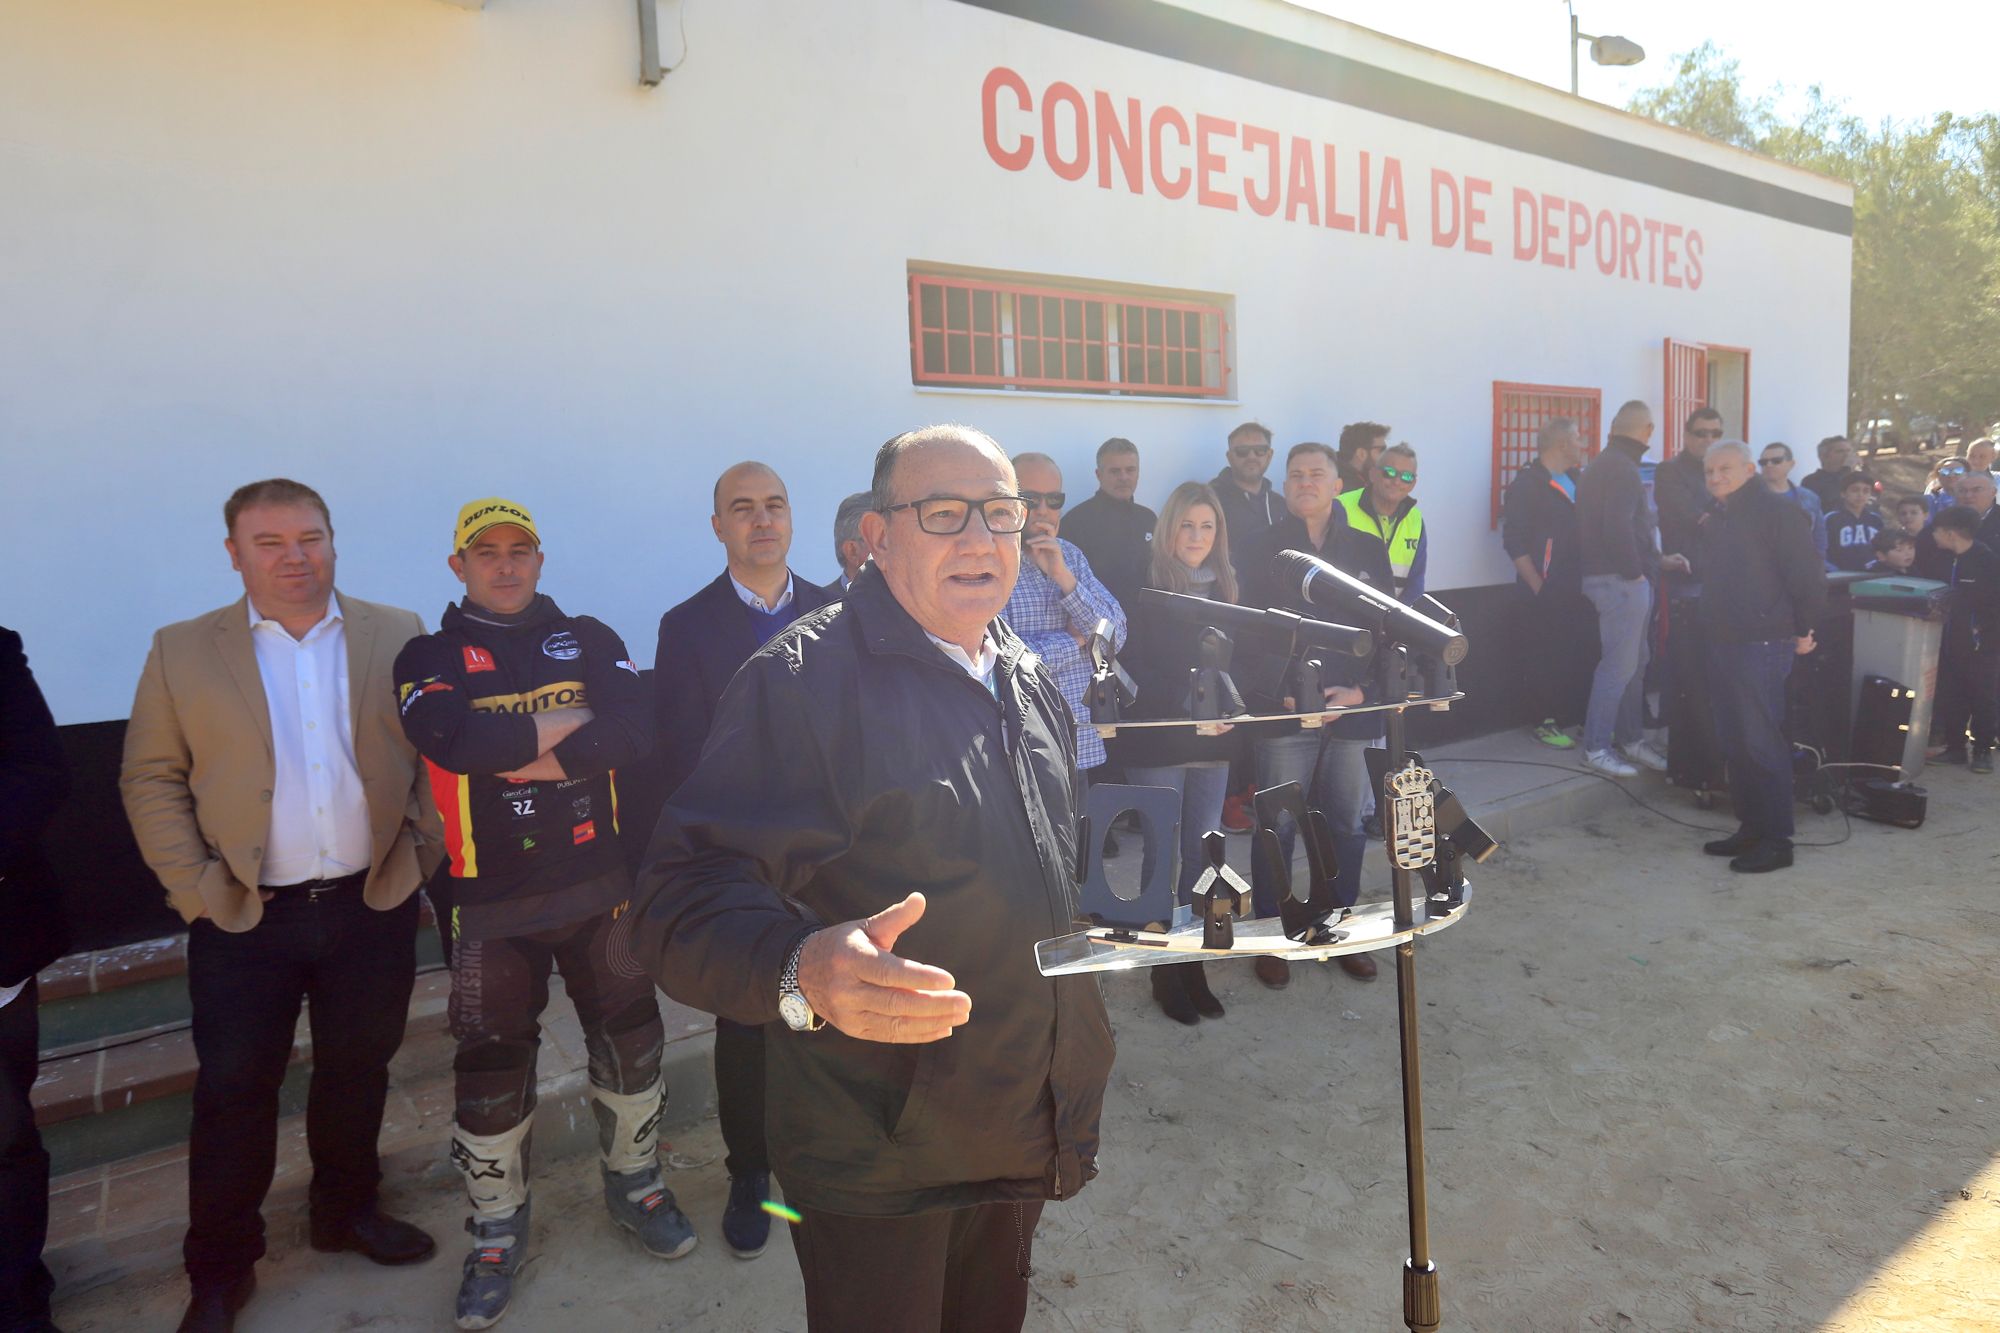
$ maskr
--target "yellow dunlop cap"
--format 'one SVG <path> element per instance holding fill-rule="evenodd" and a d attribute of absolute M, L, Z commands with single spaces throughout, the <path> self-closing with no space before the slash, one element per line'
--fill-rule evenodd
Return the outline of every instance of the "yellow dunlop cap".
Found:
<path fill-rule="evenodd" d="M 495 496 L 469 502 L 460 509 L 456 523 L 452 549 L 454 553 L 463 553 L 481 533 L 494 526 L 513 525 L 524 529 L 539 548 L 540 538 L 532 516 L 526 509 L 510 501 Z"/>

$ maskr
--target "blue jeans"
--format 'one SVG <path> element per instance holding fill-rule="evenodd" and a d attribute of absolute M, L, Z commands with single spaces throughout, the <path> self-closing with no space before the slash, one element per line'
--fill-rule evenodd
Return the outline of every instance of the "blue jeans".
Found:
<path fill-rule="evenodd" d="M 1179 864 L 1176 903 L 1189 903 L 1188 893 L 1207 865 L 1202 839 L 1204 833 L 1221 828 L 1221 817 L 1228 786 L 1228 762 L 1217 760 L 1164 767 L 1127 767 L 1126 778 L 1127 785 L 1172 788 L 1181 793 Z M 1152 876 L 1154 861 L 1150 843 L 1142 856 L 1141 884 Z"/>
<path fill-rule="evenodd" d="M 1357 902 L 1361 868 L 1366 846 L 1361 820 L 1369 807 L 1370 793 L 1364 755 L 1371 741 L 1328 735 L 1317 781 L 1305 795 L 1307 808 L 1320 810 L 1327 822 L 1338 865 L 1335 886 L 1335 904 L 1346 908 Z M 1321 733 L 1303 730 L 1297 734 L 1258 741 L 1255 746 L 1256 787 L 1259 791 L 1288 782 L 1307 784 L 1321 745 Z M 1254 886 L 1254 908 L 1258 917 L 1277 916 L 1278 904 L 1267 886 Z M 1277 831 L 1281 858 L 1288 866 L 1293 858 L 1296 830 L 1288 819 Z"/>
<path fill-rule="evenodd" d="M 1789 843 L 1794 833 L 1794 780 L 1790 745 L 1783 733 L 1787 681 L 1795 655 L 1794 641 L 1788 639 L 1748 643 L 1708 643 L 1707 648 L 1708 683 L 1718 737 L 1730 770 L 1729 781 L 1736 815 L 1744 831 L 1764 841 Z"/>
<path fill-rule="evenodd" d="M 1626 579 L 1613 575 L 1588 575 L 1581 580 L 1584 594 L 1597 611 L 1601 654 L 1592 681 L 1582 738 L 1586 753 L 1635 744 L 1643 739 L 1643 673 L 1649 657 L 1648 632 L 1652 602 L 1650 583 L 1645 579 Z"/>

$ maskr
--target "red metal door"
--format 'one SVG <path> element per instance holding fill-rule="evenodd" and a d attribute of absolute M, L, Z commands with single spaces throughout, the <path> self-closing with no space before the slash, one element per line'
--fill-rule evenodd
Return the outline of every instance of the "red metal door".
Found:
<path fill-rule="evenodd" d="M 1707 353 L 1704 345 L 1665 338 L 1663 350 L 1664 373 L 1663 416 L 1657 427 L 1662 460 L 1678 452 L 1685 420 L 1692 411 L 1707 404 Z"/>

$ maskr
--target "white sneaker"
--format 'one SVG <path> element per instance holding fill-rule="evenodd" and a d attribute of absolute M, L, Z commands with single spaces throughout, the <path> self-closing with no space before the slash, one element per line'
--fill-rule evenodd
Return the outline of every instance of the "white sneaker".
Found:
<path fill-rule="evenodd" d="M 1611 750 L 1588 751 L 1585 758 L 1585 766 L 1595 771 L 1614 778 L 1628 778 L 1638 776 L 1639 769 L 1626 762 Z"/>
<path fill-rule="evenodd" d="M 1643 739 L 1631 745 L 1620 748 L 1625 758 L 1633 763 L 1656 772 L 1667 772 L 1668 762 L 1665 756 L 1649 741 Z"/>

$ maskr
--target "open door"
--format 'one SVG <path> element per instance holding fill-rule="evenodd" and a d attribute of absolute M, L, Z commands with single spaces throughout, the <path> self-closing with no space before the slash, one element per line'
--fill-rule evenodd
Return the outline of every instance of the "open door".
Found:
<path fill-rule="evenodd" d="M 1749 428 L 1750 392 L 1750 350 L 1745 348 L 1706 345 L 1706 401 L 1723 416 L 1726 438 L 1738 439 L 1750 444 L 1753 449 L 1760 447 L 1750 439 Z"/>

